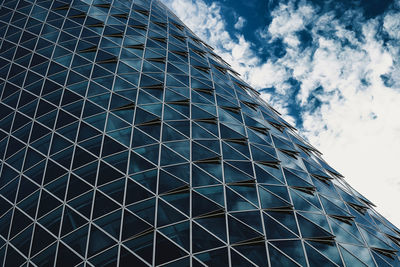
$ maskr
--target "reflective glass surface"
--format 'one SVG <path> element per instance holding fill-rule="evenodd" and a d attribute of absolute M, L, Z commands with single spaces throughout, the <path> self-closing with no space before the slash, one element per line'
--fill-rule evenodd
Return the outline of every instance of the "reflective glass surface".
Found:
<path fill-rule="evenodd" d="M 305 266 L 400 266 L 400 231 L 374 210 L 373 204 L 348 185 L 343 176 L 322 160 L 320 152 L 306 141 L 232 69 L 158 0 L 0 0 L 0 265 L 9 266 Z"/>

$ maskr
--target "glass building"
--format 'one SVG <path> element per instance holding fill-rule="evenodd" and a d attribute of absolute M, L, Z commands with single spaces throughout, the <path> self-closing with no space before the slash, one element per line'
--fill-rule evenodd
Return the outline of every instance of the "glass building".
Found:
<path fill-rule="evenodd" d="M 0 266 L 283 266 L 399 266 L 400 231 L 374 210 L 373 204 L 348 185 L 341 175 L 320 158 L 321 153 L 298 135 L 295 129 L 281 118 L 278 112 L 262 100 L 212 48 L 193 34 L 176 16 L 157 0 L 0 0 Z"/>

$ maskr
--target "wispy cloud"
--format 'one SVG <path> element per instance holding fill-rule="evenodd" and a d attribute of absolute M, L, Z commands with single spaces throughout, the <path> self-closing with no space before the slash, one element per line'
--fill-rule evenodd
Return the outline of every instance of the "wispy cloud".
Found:
<path fill-rule="evenodd" d="M 218 4 L 207 5 L 204 1 L 178 0 L 163 1 L 197 34 L 216 48 L 216 52 L 226 60 L 254 87 L 263 91 L 263 97 L 286 116 L 287 120 L 295 124 L 308 139 L 323 152 L 327 161 L 345 175 L 348 182 L 378 206 L 378 210 L 400 226 L 400 216 L 397 212 L 400 192 L 398 169 L 398 152 L 400 148 L 400 62 L 400 1 L 395 2 L 396 7 L 374 18 L 365 18 L 359 9 L 344 10 L 339 17 L 334 11 L 322 12 L 320 8 L 306 1 L 282 3 L 275 7 L 271 14 L 272 19 L 267 28 L 258 30 L 259 38 L 270 44 L 279 43 L 282 51 L 279 55 L 265 60 L 259 57 L 249 41 L 242 35 L 228 32 Z"/>
<path fill-rule="evenodd" d="M 240 30 L 244 27 L 246 23 L 246 19 L 240 16 L 239 16 L 236 23 L 234 24 L 234 28 L 238 30 Z"/>

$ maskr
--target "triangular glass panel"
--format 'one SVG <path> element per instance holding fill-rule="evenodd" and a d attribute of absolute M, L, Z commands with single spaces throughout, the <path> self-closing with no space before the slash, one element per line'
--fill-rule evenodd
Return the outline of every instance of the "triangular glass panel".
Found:
<path fill-rule="evenodd" d="M 96 191 L 96 194 L 94 202 L 93 213 L 93 218 L 97 218 L 119 208 L 120 206 L 109 198 L 104 194 L 99 191 Z"/>
<path fill-rule="evenodd" d="M 342 260 L 339 254 L 337 246 L 335 243 L 336 242 L 327 242 L 311 241 L 307 241 L 306 244 L 310 244 L 326 257 L 335 263 L 340 266 L 343 265 Z"/>
<path fill-rule="evenodd" d="M 363 262 L 352 254 L 347 250 L 341 246 L 339 246 L 343 259 L 346 265 L 349 265 L 357 267 L 363 267 L 368 266 L 367 264 Z M 372 266 L 375 265 L 374 263 Z"/>
<path fill-rule="evenodd" d="M 287 228 L 271 217 L 263 213 L 264 218 L 264 222 L 266 233 L 266 237 L 269 239 L 283 239 L 296 238 L 296 235 Z"/>
<path fill-rule="evenodd" d="M 115 239 L 119 239 L 120 232 L 120 228 L 121 216 L 122 215 L 121 210 L 118 210 L 110 214 L 100 218 L 95 221 L 96 225 L 97 225 L 102 228 L 101 229 L 105 231 L 115 238 Z"/>
<path fill-rule="evenodd" d="M 123 216 L 124 223 L 122 226 L 122 240 L 129 240 L 139 236 L 146 233 L 153 228 L 152 227 L 152 226 L 147 223 L 136 216 L 125 210 Z M 130 226 L 135 225 L 135 228 Z"/>
<path fill-rule="evenodd" d="M 162 196 L 163 201 L 164 200 L 188 216 L 190 215 L 190 195 L 189 190 L 185 189 L 183 189 L 183 190 L 170 193 Z"/>
<path fill-rule="evenodd" d="M 228 252 L 226 247 L 218 249 L 207 251 L 207 252 L 196 254 L 195 257 L 199 259 L 204 265 L 209 266 L 212 264 L 215 264 L 219 266 L 228 266 L 229 264 L 228 256 Z M 201 266 L 203 265 L 198 265 Z"/>
<path fill-rule="evenodd" d="M 227 207 L 229 211 L 236 211 L 251 210 L 256 209 L 256 206 L 252 205 L 248 200 L 242 197 L 238 194 L 232 190 L 227 188 L 226 193 L 226 195 Z"/>
<path fill-rule="evenodd" d="M 271 245 L 283 252 L 298 263 L 303 266 L 307 266 L 305 255 L 303 249 L 302 242 L 299 240 L 287 240 L 283 241 L 275 241 L 271 242 Z"/>
<path fill-rule="evenodd" d="M 297 217 L 299 225 L 303 238 L 307 238 L 313 240 L 331 240 L 335 237 L 333 235 L 325 230 L 319 226 L 313 223 L 307 219 L 300 215 Z"/>
<path fill-rule="evenodd" d="M 158 227 L 178 222 L 186 219 L 186 217 L 182 214 L 160 199 L 158 202 L 157 224 Z"/>
<path fill-rule="evenodd" d="M 86 225 L 69 234 L 62 238 L 63 241 L 71 247 L 75 251 L 79 253 L 79 255 L 84 256 L 86 249 L 86 245 L 88 234 L 88 225 Z"/>
<path fill-rule="evenodd" d="M 272 266 L 276 265 L 291 266 L 299 266 L 299 264 L 295 262 L 285 255 L 280 251 L 273 246 L 269 245 L 268 247 L 269 253 L 270 263 L 271 261 Z"/>
<path fill-rule="evenodd" d="M 200 194 L 193 191 L 192 196 L 192 216 L 195 217 L 210 215 L 216 213 L 223 211 L 223 207 L 206 198 Z"/>
<path fill-rule="evenodd" d="M 281 209 L 283 210 L 292 209 L 293 205 L 287 201 L 286 201 L 277 195 L 274 194 L 268 190 L 261 186 L 259 186 L 259 193 L 261 202 L 261 206 L 263 209 L 272 210 Z"/>
<path fill-rule="evenodd" d="M 142 219 L 149 223 L 149 224 L 154 225 L 155 215 L 155 206 L 156 208 L 155 202 L 155 198 L 152 198 L 147 200 L 139 202 L 140 203 L 133 204 L 127 207 L 128 209 L 137 215 Z"/>
<path fill-rule="evenodd" d="M 159 173 L 158 188 L 158 192 L 159 194 L 177 192 L 188 188 L 188 183 L 185 182 L 163 170 L 162 169 Z"/>
<path fill-rule="evenodd" d="M 91 228 L 89 236 L 88 255 L 89 257 L 99 252 L 104 250 L 106 248 L 111 246 L 117 242 L 113 240 L 107 235 L 103 232 L 99 230 L 96 226 L 92 225 Z"/>
<path fill-rule="evenodd" d="M 192 186 L 201 186 L 208 185 L 219 184 L 220 182 L 212 176 L 195 165 L 193 165 L 192 170 Z"/>
<path fill-rule="evenodd" d="M 234 249 L 238 251 L 244 256 L 259 266 L 268 266 L 268 258 L 266 253 L 265 242 L 263 241 L 258 241 L 250 243 L 236 246 L 234 246 Z"/>
<path fill-rule="evenodd" d="M 198 252 L 211 249 L 214 248 L 224 246 L 224 243 L 219 240 L 215 237 L 206 231 L 201 227 L 195 223 L 192 223 L 192 232 L 193 248 L 193 252 Z"/>
<path fill-rule="evenodd" d="M 176 259 L 180 258 L 187 255 L 187 253 L 182 249 L 176 245 L 160 234 L 156 233 L 156 240 L 155 249 L 156 253 L 155 264 L 157 265 Z"/>
<path fill-rule="evenodd" d="M 228 216 L 229 238 L 230 243 L 233 244 L 238 244 L 251 242 L 257 240 L 263 240 L 264 236 L 260 233 L 258 232 L 234 218 L 232 216 Z"/>
<path fill-rule="evenodd" d="M 129 173 L 133 174 L 134 173 L 148 170 L 154 167 L 156 167 L 148 161 L 141 157 L 137 154 L 133 152 L 131 152 L 130 160 L 129 165 Z"/>

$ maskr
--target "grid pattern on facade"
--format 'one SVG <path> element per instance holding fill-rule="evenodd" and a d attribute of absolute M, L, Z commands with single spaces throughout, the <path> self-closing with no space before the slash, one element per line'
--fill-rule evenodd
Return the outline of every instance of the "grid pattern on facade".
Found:
<path fill-rule="evenodd" d="M 296 134 L 295 129 L 287 123 L 205 43 L 197 37 L 173 14 L 156 0 L 2 0 L 0 11 L 0 265 L 11 266 L 258 266 L 399 266 L 400 231 L 373 209 L 373 204 L 349 186 L 340 174 L 323 161 L 318 151 Z"/>

